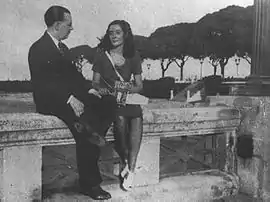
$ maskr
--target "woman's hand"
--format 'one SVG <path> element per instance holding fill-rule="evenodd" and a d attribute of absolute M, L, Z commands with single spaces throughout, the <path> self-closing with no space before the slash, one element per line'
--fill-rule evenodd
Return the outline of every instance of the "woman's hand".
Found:
<path fill-rule="evenodd" d="M 98 93 L 99 91 L 99 94 L 103 96 L 104 95 L 108 95 L 112 93 L 108 90 L 110 89 L 104 88 L 99 88 Z"/>
<path fill-rule="evenodd" d="M 140 93 L 142 91 L 143 87 L 142 76 L 139 74 L 135 75 L 134 74 L 134 79 L 135 79 L 134 83 L 131 88 L 130 91 L 130 93 Z"/>
<path fill-rule="evenodd" d="M 129 82 L 115 81 L 115 90 L 121 92 L 125 92 L 130 91 L 131 87 L 132 89 L 132 84 Z"/>
<path fill-rule="evenodd" d="M 106 95 L 107 95 L 111 94 L 110 90 L 107 88 L 102 88 L 100 85 L 100 81 L 101 77 L 100 73 L 96 72 L 94 72 L 93 75 L 92 83 L 92 87 L 97 91 L 98 91 L 98 92 L 101 96 Z"/>

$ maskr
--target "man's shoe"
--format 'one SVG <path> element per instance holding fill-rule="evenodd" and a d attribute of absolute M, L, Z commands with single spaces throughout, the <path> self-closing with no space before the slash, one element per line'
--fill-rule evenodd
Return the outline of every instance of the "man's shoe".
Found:
<path fill-rule="evenodd" d="M 126 159 L 125 161 L 125 166 L 121 172 L 120 171 L 120 176 L 123 178 L 128 174 L 129 170 L 128 163 Z"/>
<path fill-rule="evenodd" d="M 111 194 L 108 192 L 104 190 L 99 186 L 95 186 L 97 187 L 94 187 L 89 190 L 85 190 L 81 191 L 81 194 L 88 196 L 95 200 L 107 200 L 111 198 Z"/>

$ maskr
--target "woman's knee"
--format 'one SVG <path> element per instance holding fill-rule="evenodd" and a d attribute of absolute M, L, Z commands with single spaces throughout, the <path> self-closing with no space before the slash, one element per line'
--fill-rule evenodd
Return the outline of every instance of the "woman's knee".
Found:
<path fill-rule="evenodd" d="M 115 124 L 116 128 L 126 128 L 127 122 L 127 121 L 126 117 L 122 116 L 117 116 L 115 120 Z"/>
<path fill-rule="evenodd" d="M 133 131 L 141 131 L 142 133 L 143 121 L 142 117 L 135 117 L 137 118 L 132 118 L 130 124 L 132 132 Z"/>
<path fill-rule="evenodd" d="M 114 123 L 114 135 L 116 142 L 116 144 L 121 144 L 121 145 L 125 144 L 126 140 L 127 124 L 125 123 L 127 123 L 125 118 L 123 117 L 117 117 Z"/>

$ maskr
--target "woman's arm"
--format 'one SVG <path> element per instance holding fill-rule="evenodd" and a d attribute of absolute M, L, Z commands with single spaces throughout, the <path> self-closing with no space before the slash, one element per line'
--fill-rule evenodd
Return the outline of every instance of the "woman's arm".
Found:
<path fill-rule="evenodd" d="M 105 88 L 102 88 L 100 85 L 100 81 L 101 77 L 100 73 L 96 72 L 93 72 L 92 85 L 93 88 L 98 91 L 101 95 L 105 95 L 110 94 L 110 93 L 109 89 Z"/>
<path fill-rule="evenodd" d="M 141 74 L 135 74 L 134 76 L 135 82 L 133 86 L 131 87 L 130 92 L 133 93 L 138 93 L 142 91 L 143 87 L 143 83 Z"/>
<path fill-rule="evenodd" d="M 101 76 L 100 73 L 96 72 L 93 72 L 92 85 L 93 88 L 98 91 L 100 88 L 100 80 Z"/>

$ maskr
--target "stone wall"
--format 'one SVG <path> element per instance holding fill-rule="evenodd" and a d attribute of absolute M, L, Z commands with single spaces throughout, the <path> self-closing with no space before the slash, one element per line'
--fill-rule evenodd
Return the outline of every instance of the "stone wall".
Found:
<path fill-rule="evenodd" d="M 221 96 L 217 97 L 210 97 L 210 103 L 215 104 L 224 104 L 235 107 L 240 110 L 241 114 L 241 123 L 239 128 L 237 132 L 239 137 L 244 135 L 252 137 L 253 143 L 253 158 L 244 158 L 238 157 L 238 173 L 241 179 L 241 191 L 249 194 L 255 196 L 253 197 L 262 198 L 267 201 L 269 200 L 270 196 L 270 171 L 269 167 L 270 155 L 270 135 L 269 137 L 270 129 L 270 97 L 266 97 L 244 96 Z M 250 147 L 248 146 L 248 142 L 246 140 L 244 147 L 238 149 L 247 150 L 243 152 L 249 152 Z"/>

